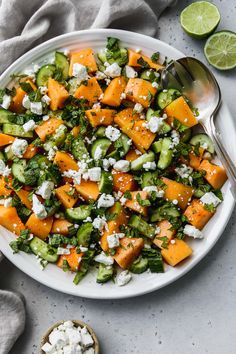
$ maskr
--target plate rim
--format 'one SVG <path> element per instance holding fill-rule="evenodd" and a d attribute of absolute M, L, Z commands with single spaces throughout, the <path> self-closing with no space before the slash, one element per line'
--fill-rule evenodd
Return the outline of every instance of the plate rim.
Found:
<path fill-rule="evenodd" d="M 129 298 L 139 296 L 156 291 L 176 281 L 185 275 L 199 263 L 209 252 L 215 245 L 221 236 L 225 228 L 228 223 L 234 209 L 235 201 L 231 197 L 231 203 L 228 207 L 227 218 L 226 216 L 219 226 L 219 231 L 216 237 L 211 242 L 209 246 L 205 248 L 197 258 L 193 258 L 187 265 L 171 278 L 161 284 L 156 283 L 154 286 L 144 287 L 140 288 L 136 293 L 120 293 L 116 296 L 107 294 L 106 296 L 102 296 L 99 294 L 86 292 L 86 294 L 83 292 L 77 294 L 69 289 L 62 289 L 59 282 L 58 287 L 56 282 L 48 283 L 47 279 L 45 279 L 32 272 L 19 262 L 17 262 L 17 258 L 11 251 L 7 252 L 1 250 L 5 257 L 19 269 L 32 278 L 42 284 L 53 289 L 70 295 L 93 299 L 100 299 L 111 300 Z M 68 40 L 78 36 L 87 34 L 91 35 L 100 33 L 107 36 L 107 34 L 120 36 L 131 35 L 143 42 L 152 40 L 154 44 L 158 47 L 158 44 L 175 52 L 179 56 L 185 56 L 183 53 L 174 47 L 158 39 L 142 34 L 130 31 L 115 29 L 88 29 L 86 30 L 75 31 L 57 36 L 46 41 L 38 45 L 34 48 L 28 51 L 13 62 L 0 76 L 0 82 L 8 79 L 9 74 L 13 72 L 18 65 L 24 61 L 27 61 L 30 56 L 37 53 L 38 57 L 40 56 L 40 52 L 49 51 L 50 43 L 54 45 L 58 42 L 68 39 Z M 232 117 L 227 106 L 224 102 L 222 105 L 232 121 Z M 10 234 L 12 234 L 1 226 L 0 229 L 2 228 Z M 99 285 L 95 283 L 96 286 Z"/>

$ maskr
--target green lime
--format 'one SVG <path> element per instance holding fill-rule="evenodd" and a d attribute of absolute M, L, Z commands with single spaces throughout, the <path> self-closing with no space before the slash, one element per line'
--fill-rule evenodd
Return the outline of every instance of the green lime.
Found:
<path fill-rule="evenodd" d="M 219 31 L 214 34 L 208 38 L 205 45 L 204 50 L 205 55 L 209 63 L 216 68 L 220 70 L 228 70 L 236 67 L 236 33 L 228 31 Z"/>
<path fill-rule="evenodd" d="M 184 9 L 181 13 L 180 20 L 182 28 L 191 36 L 197 38 L 202 38 L 206 37 L 214 31 L 219 23 L 220 19 L 220 14 L 216 6 L 206 1 L 199 1 L 191 4 Z"/>

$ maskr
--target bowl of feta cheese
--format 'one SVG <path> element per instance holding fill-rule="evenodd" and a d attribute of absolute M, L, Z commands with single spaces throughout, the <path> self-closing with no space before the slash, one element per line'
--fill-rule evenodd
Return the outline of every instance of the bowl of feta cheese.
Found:
<path fill-rule="evenodd" d="M 40 354 L 99 354 L 99 343 L 96 335 L 92 328 L 85 323 L 81 321 L 77 320 L 67 320 L 65 321 L 61 321 L 50 327 L 42 339 L 41 344 Z"/>

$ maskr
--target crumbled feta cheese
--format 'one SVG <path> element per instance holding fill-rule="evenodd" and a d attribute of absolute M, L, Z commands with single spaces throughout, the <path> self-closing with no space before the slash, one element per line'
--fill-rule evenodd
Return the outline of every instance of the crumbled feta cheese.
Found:
<path fill-rule="evenodd" d="M 95 354 L 95 352 L 93 348 L 87 348 L 89 349 L 85 350 L 84 354 Z"/>
<path fill-rule="evenodd" d="M 41 101 L 47 105 L 49 105 L 51 101 L 51 99 L 46 93 L 44 96 L 43 94 Z"/>
<path fill-rule="evenodd" d="M 131 279 L 132 277 L 131 273 L 127 270 L 123 271 L 116 277 L 116 284 L 119 286 L 123 286 L 127 284 Z"/>
<path fill-rule="evenodd" d="M 171 134 L 172 142 L 170 148 L 172 148 L 179 144 L 180 140 L 180 136 L 178 132 L 176 130 L 172 130 Z"/>
<path fill-rule="evenodd" d="M 49 342 L 53 345 L 57 347 L 61 347 L 66 345 L 68 343 L 68 339 L 66 335 L 63 331 L 59 331 L 56 327 L 49 335 Z"/>
<path fill-rule="evenodd" d="M 213 204 L 214 207 L 217 207 L 221 202 L 221 200 L 212 192 L 208 192 L 204 194 L 200 199 L 200 201 L 204 204 L 209 204 L 207 205 Z"/>
<path fill-rule="evenodd" d="M 81 246 L 79 247 L 81 252 L 87 252 L 88 250 L 88 248 L 86 247 Z"/>
<path fill-rule="evenodd" d="M 99 71 L 97 71 L 95 75 L 95 76 L 98 80 L 102 80 L 106 78 L 106 76 L 103 72 Z"/>
<path fill-rule="evenodd" d="M 204 236 L 202 232 L 198 229 L 195 227 L 191 225 L 185 225 L 184 230 L 183 229 L 184 234 L 185 234 L 190 237 L 202 239 Z"/>
<path fill-rule="evenodd" d="M 76 184 L 80 184 L 81 182 L 81 180 L 82 176 L 81 171 L 71 170 L 71 169 L 67 171 L 64 171 L 63 176 L 70 178 L 72 178 L 75 185 Z"/>
<path fill-rule="evenodd" d="M 121 100 L 126 99 L 126 93 L 122 92 L 124 93 L 121 93 L 120 98 Z"/>
<path fill-rule="evenodd" d="M 109 139 L 114 142 L 115 141 L 119 138 L 121 134 L 120 130 L 110 125 L 105 129 L 105 136 Z"/>
<path fill-rule="evenodd" d="M 125 67 L 125 72 L 127 77 L 129 78 L 133 78 L 137 77 L 138 74 L 131 66 L 127 65 Z"/>
<path fill-rule="evenodd" d="M 83 327 L 81 331 L 82 344 L 84 347 L 88 347 L 92 346 L 94 342 L 92 337 L 88 331 L 86 327 Z"/>
<path fill-rule="evenodd" d="M 16 138 L 13 143 L 12 146 L 12 151 L 15 156 L 21 158 L 25 152 L 28 146 L 28 142 L 26 140 L 22 139 L 20 139 Z"/>
<path fill-rule="evenodd" d="M 7 166 L 6 165 L 4 161 L 2 160 L 0 160 L 0 175 L 2 175 L 4 177 L 8 177 L 10 175 L 11 171 L 11 169 Z"/>
<path fill-rule="evenodd" d="M 149 193 L 149 194 L 153 192 L 155 192 L 155 193 L 158 198 L 162 198 L 163 197 L 165 192 L 162 190 L 158 190 L 157 186 L 147 186 L 143 188 L 143 190 Z"/>
<path fill-rule="evenodd" d="M 123 195 L 120 199 L 120 202 L 122 206 L 125 205 L 125 204 L 127 200 L 127 197 L 126 199 Z"/>
<path fill-rule="evenodd" d="M 54 354 L 55 350 L 55 347 L 47 342 L 41 347 L 43 348 L 41 348 L 44 353 L 47 354 Z"/>
<path fill-rule="evenodd" d="M 116 62 L 108 66 L 106 66 L 106 68 L 104 72 L 107 76 L 112 77 L 112 78 L 117 77 L 121 75 L 121 68 Z"/>
<path fill-rule="evenodd" d="M 98 103 L 94 103 L 92 107 L 92 109 L 98 110 L 101 109 L 101 105 L 98 101 Z"/>
<path fill-rule="evenodd" d="M 154 81 L 153 83 L 152 81 L 152 87 L 157 88 L 159 87 L 159 84 L 158 83 Z"/>
<path fill-rule="evenodd" d="M 73 64 L 72 74 L 73 76 L 78 78 L 80 82 L 84 81 L 88 79 L 88 75 L 86 66 L 82 65 L 78 63 L 74 63 L 76 64 Z"/>
<path fill-rule="evenodd" d="M 145 123 L 146 128 L 150 130 L 152 133 L 156 133 L 162 128 L 163 124 L 163 118 L 154 116 L 152 116 L 149 121 L 150 122 Z"/>
<path fill-rule="evenodd" d="M 125 236 L 125 234 L 123 233 L 113 233 L 115 234 L 108 235 L 107 238 L 109 248 L 114 248 L 119 246 L 119 240 Z"/>
<path fill-rule="evenodd" d="M 61 247 L 58 247 L 57 250 L 57 254 L 60 255 L 69 255 L 70 253 L 70 249 Z"/>
<path fill-rule="evenodd" d="M 27 132 L 31 131 L 35 129 L 36 125 L 35 121 L 32 119 L 30 120 L 24 124 L 23 123 L 23 128 L 25 132 Z"/>
<path fill-rule="evenodd" d="M 100 146 L 97 146 L 94 153 L 94 160 L 97 161 L 100 159 L 101 159 L 102 155 L 103 155 L 103 151 Z"/>
<path fill-rule="evenodd" d="M 109 85 L 111 81 L 111 79 L 109 78 L 105 78 L 106 85 Z"/>
<path fill-rule="evenodd" d="M 2 98 L 2 102 L 1 105 L 4 109 L 8 109 L 11 103 L 11 96 L 4 94 Z"/>
<path fill-rule="evenodd" d="M 42 117 L 43 121 L 45 121 L 49 120 L 50 116 L 49 115 L 45 115 Z"/>
<path fill-rule="evenodd" d="M 42 115 L 43 109 L 42 102 L 31 102 L 30 104 L 30 108 L 31 112 L 37 115 Z"/>
<path fill-rule="evenodd" d="M 23 98 L 22 103 L 23 107 L 27 109 L 30 109 L 31 102 L 28 95 L 25 95 Z"/>
<path fill-rule="evenodd" d="M 134 106 L 133 110 L 137 113 L 141 113 L 142 112 L 144 108 L 140 103 L 136 103 Z"/>
<path fill-rule="evenodd" d="M 180 167 L 176 167 L 175 170 L 176 173 L 182 178 L 189 178 L 191 173 L 193 172 L 193 168 L 191 168 L 191 167 L 184 164 L 183 163 Z"/>
<path fill-rule="evenodd" d="M 150 170 L 155 170 L 156 169 L 156 165 L 155 161 L 151 162 L 147 162 L 143 164 L 143 168 L 147 171 Z"/>
<path fill-rule="evenodd" d="M 95 182 L 100 181 L 101 177 L 101 168 L 99 167 L 96 167 L 88 169 L 88 176 L 90 180 Z"/>
<path fill-rule="evenodd" d="M 32 209 L 35 214 L 39 219 L 43 219 L 47 217 L 47 213 L 45 208 L 44 206 L 39 200 L 35 194 L 33 194 L 32 200 L 33 204 Z"/>
<path fill-rule="evenodd" d="M 105 265 L 112 265 L 114 263 L 114 259 L 110 256 L 108 256 L 103 252 L 100 253 L 100 254 L 94 257 L 94 260 L 99 263 L 101 263 Z"/>
<path fill-rule="evenodd" d="M 4 200 L 4 207 L 11 207 L 12 205 L 12 198 L 10 197 Z"/>
<path fill-rule="evenodd" d="M 172 203 L 175 205 L 179 204 L 178 203 L 178 201 L 179 200 L 176 199 L 172 200 Z"/>
<path fill-rule="evenodd" d="M 108 228 L 107 223 L 105 217 L 101 217 L 100 216 L 96 217 L 93 221 L 93 223 L 92 223 L 94 228 L 99 230 L 100 232 L 103 231 L 104 227 L 106 229 Z"/>
<path fill-rule="evenodd" d="M 51 162 L 53 160 L 56 154 L 56 150 L 55 147 L 53 147 L 49 149 L 48 154 L 48 158 Z"/>
<path fill-rule="evenodd" d="M 47 86 L 39 86 L 39 90 L 42 95 L 43 95 L 47 94 L 48 90 Z"/>
<path fill-rule="evenodd" d="M 39 195 L 41 195 L 43 199 L 49 199 L 51 196 L 52 192 L 54 188 L 54 183 L 50 181 L 44 181 L 39 188 L 38 188 L 36 193 Z"/>
<path fill-rule="evenodd" d="M 116 160 L 113 158 L 109 158 L 107 159 L 103 159 L 103 167 L 105 171 L 109 171 L 107 170 L 116 163 Z"/>
<path fill-rule="evenodd" d="M 98 200 L 97 205 L 98 209 L 99 208 L 103 207 L 108 208 L 114 205 L 115 201 L 113 196 L 108 194 L 105 194 L 103 193 Z"/>
<path fill-rule="evenodd" d="M 41 67 L 37 64 L 35 64 L 34 63 L 33 68 L 34 73 L 38 73 L 37 72 L 40 68 Z"/>
<path fill-rule="evenodd" d="M 120 160 L 116 162 L 113 167 L 114 167 L 115 170 L 122 172 L 128 172 L 130 168 L 130 162 L 126 160 Z"/>

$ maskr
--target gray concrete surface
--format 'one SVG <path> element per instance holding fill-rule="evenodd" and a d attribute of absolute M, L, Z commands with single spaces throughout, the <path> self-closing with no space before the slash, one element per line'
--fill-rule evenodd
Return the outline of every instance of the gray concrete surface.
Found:
<path fill-rule="evenodd" d="M 79 318 L 90 324 L 95 330 L 100 340 L 103 354 L 122 354 L 126 353 L 145 354 L 201 354 L 205 353 L 214 354 L 236 354 L 236 338 L 235 334 L 236 322 L 236 224 L 236 212 L 233 216 L 220 240 L 210 253 L 198 266 L 182 279 L 162 290 L 138 298 L 118 301 L 101 301 L 89 300 L 68 296 L 52 290 L 36 282 L 18 270 L 6 260 L 1 264 L 0 277 L 0 288 L 12 289 L 22 292 L 26 298 L 27 308 L 27 325 L 24 333 L 14 346 L 10 354 L 25 354 L 38 353 L 40 337 L 49 326 L 58 320 L 66 318 Z M 193 55 L 205 61 L 202 49 L 205 42 L 191 39 L 181 30 L 179 23 L 179 13 L 190 1 L 179 1 L 178 5 L 166 12 L 161 19 L 158 37 L 189 55 Z M 214 71 L 222 89 L 224 98 L 228 104 L 234 117 L 236 113 L 235 93 L 236 89 L 236 70 L 225 73 Z M 219 29 L 228 29 L 236 31 L 236 0 L 213 0 L 221 12 L 222 18 Z"/>

